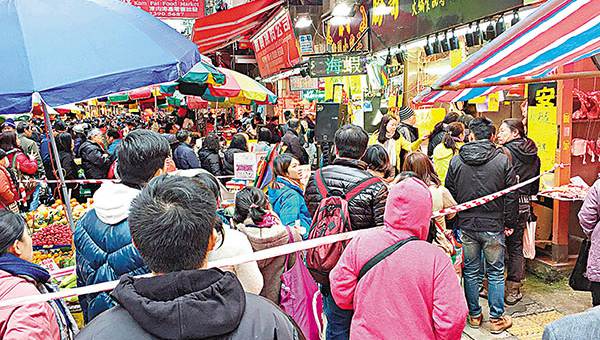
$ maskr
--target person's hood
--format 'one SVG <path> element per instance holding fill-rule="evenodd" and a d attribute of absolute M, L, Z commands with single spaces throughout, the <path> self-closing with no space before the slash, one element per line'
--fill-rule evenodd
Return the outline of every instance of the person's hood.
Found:
<path fill-rule="evenodd" d="M 140 190 L 126 186 L 126 185 L 119 183 L 106 182 L 97 190 L 93 197 L 94 201 L 93 206 L 98 217 L 102 222 L 111 225 L 119 223 L 128 217 L 130 205 L 133 200 L 138 194 Z"/>
<path fill-rule="evenodd" d="M 475 166 L 484 164 L 488 162 L 498 154 L 498 153 L 503 152 L 495 146 L 491 141 L 487 140 L 479 140 L 471 142 L 464 144 L 459 152 L 460 157 L 466 164 Z"/>
<path fill-rule="evenodd" d="M 440 144 L 434 149 L 432 157 L 434 159 L 440 160 L 445 159 L 451 159 L 454 155 L 454 153 L 452 149 L 446 147 L 442 144 Z"/>
<path fill-rule="evenodd" d="M 504 144 L 504 148 L 505 147 L 510 150 L 513 155 L 524 163 L 527 164 L 533 163 L 537 157 L 538 149 L 534 141 L 528 138 L 518 138 Z"/>
<path fill-rule="evenodd" d="M 384 216 L 384 224 L 386 228 L 400 231 L 408 237 L 415 236 L 422 240 L 426 240 L 429 232 L 430 221 L 432 214 L 432 198 L 428 187 L 421 181 L 415 178 L 408 178 L 393 186 L 390 191 L 387 198 Z"/>
<path fill-rule="evenodd" d="M 136 279 L 130 276 L 122 276 L 118 285 L 111 294 L 118 302 L 145 331 L 157 337 L 167 339 L 202 339 L 223 336 L 237 329 L 244 314 L 246 303 L 246 297 L 242 285 L 232 272 L 223 272 L 218 269 L 208 269 L 206 270 L 193 270 L 176 272 L 147 278 Z"/>

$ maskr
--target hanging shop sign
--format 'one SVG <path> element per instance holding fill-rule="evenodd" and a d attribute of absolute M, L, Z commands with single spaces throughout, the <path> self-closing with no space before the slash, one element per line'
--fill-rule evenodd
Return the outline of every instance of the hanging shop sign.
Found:
<path fill-rule="evenodd" d="M 307 90 L 318 89 L 319 85 L 319 79 L 317 78 L 306 77 L 298 76 L 294 76 L 289 78 L 290 80 L 290 90 L 295 91 Z"/>
<path fill-rule="evenodd" d="M 355 13 L 354 17 L 348 19 L 348 23 L 344 25 L 330 25 L 329 20 L 325 27 L 325 33 L 326 43 L 330 52 L 345 52 L 350 50 L 350 48 L 354 46 L 353 51 L 367 50 L 367 35 L 366 33 L 362 39 L 360 39 L 363 34 L 368 28 L 368 5 L 364 4 L 360 4 Z"/>
<path fill-rule="evenodd" d="M 536 83 L 527 85 L 527 98 L 528 102 L 527 117 L 528 137 L 532 139 L 536 144 L 538 148 L 538 155 L 541 161 L 541 172 L 546 171 L 552 168 L 554 164 L 557 141 L 557 86 L 556 82 L 548 82 L 546 83 Z"/>
<path fill-rule="evenodd" d="M 312 90 L 303 90 L 302 93 L 302 99 L 305 99 L 310 102 L 317 101 L 317 102 L 321 102 L 325 101 L 325 91 L 323 90 L 318 90 L 314 89 Z"/>
<path fill-rule="evenodd" d="M 156 17 L 161 18 L 197 18 L 204 17 L 204 6 L 205 8 L 204 0 L 121 0 L 121 1 L 140 8 Z"/>
<path fill-rule="evenodd" d="M 311 77 L 329 77 L 344 76 L 366 74 L 367 55 L 364 53 L 350 53 L 348 54 L 327 55 L 310 57 L 308 63 L 308 71 Z"/>
<path fill-rule="evenodd" d="M 299 41 L 301 53 L 312 53 L 314 52 L 313 47 L 313 39 L 312 35 L 309 34 L 299 35 Z"/>
<path fill-rule="evenodd" d="M 371 25 L 373 36 L 377 36 L 377 39 L 372 39 L 372 50 L 380 50 L 439 31 L 461 24 L 467 23 L 522 6 L 524 0 L 373 0 L 373 7 L 382 6 L 388 6 L 392 8 L 391 14 L 382 16 L 373 15 Z"/>
<path fill-rule="evenodd" d="M 300 58 L 292 23 L 288 9 L 283 9 L 270 21 L 264 25 L 262 29 L 250 39 L 254 49 L 261 77 L 266 77 L 279 72 L 283 69 L 292 67 L 297 64 Z"/>

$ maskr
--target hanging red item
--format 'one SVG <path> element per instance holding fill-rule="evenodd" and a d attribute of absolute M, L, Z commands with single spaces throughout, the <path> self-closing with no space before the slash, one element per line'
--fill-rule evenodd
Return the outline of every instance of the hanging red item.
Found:
<path fill-rule="evenodd" d="M 227 10 L 221 11 L 202 18 L 197 19 L 194 24 L 194 32 L 191 40 L 199 46 L 200 52 L 207 53 L 215 51 L 252 35 L 269 18 L 285 3 L 280 0 L 256 0 Z"/>

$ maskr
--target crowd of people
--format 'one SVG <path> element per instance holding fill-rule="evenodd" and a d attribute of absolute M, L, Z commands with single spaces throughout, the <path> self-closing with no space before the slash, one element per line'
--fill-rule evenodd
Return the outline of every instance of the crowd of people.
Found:
<path fill-rule="evenodd" d="M 308 332 L 301 320 L 280 310 L 287 287 L 281 279 L 293 266 L 307 266 L 319 286 L 326 323 L 326 339 L 459 339 L 465 326 L 480 328 L 484 316 L 478 299 L 487 298 L 491 333 L 500 334 L 513 324 L 504 305 L 514 305 L 522 299 L 521 285 L 524 278 L 523 233 L 532 215 L 530 200 L 540 187 L 537 181 L 478 207 L 432 219 L 433 212 L 502 190 L 540 175 L 540 163 L 535 143 L 527 137 L 522 119 L 510 118 L 498 124 L 469 112 L 450 112 L 428 136 L 418 131 L 413 110 L 405 107 L 384 116 L 373 135 L 356 125 L 344 125 L 336 131 L 332 147 L 319 158 L 314 141 L 314 123 L 306 114 L 287 112 L 284 122 L 269 116 L 265 124 L 260 115 L 246 116 L 228 144 L 216 133 L 198 134 L 166 119 L 164 125 L 129 115 L 110 120 L 54 122 L 54 135 L 65 179 L 88 178 L 92 179 L 119 178 L 119 182 L 81 188 L 70 184 L 72 197 L 85 197 L 85 189 L 93 193 L 93 206 L 78 222 L 74 231 L 77 283 L 80 287 L 116 280 L 120 283 L 112 292 L 99 292 L 78 296 L 86 325 L 80 332 L 61 300 L 0 309 L 0 338 L 69 339 L 135 339 L 164 338 L 303 339 Z M 48 271 L 31 262 L 31 239 L 18 210 L 32 209 L 53 192 L 39 184 L 25 189 L 23 177 L 57 179 L 56 161 L 40 122 L 4 122 L 0 136 L 0 202 L 5 209 L 0 212 L 0 296 L 1 300 L 51 291 Z M 351 230 L 365 230 L 321 264 L 317 277 L 314 260 L 285 255 L 219 268 L 208 268 L 209 263 L 311 238 L 331 231 L 317 229 L 330 221 L 336 229 L 340 220 Z M 223 206 L 223 176 L 233 176 L 234 154 L 245 152 L 269 153 L 275 149 L 280 151 L 270 164 L 276 177 L 264 191 L 249 185 L 236 193 L 232 207 Z M 582 210 L 582 225 L 593 240 L 600 214 L 597 183 Z M 311 165 L 314 171 L 306 184 L 301 180 L 300 165 Z M 326 206 L 334 196 L 344 208 Z M 599 284 L 595 285 L 594 304 L 600 303 Z M 324 217 L 323 211 L 345 215 Z M 596 263 L 600 250 L 592 248 Z M 81 170 L 74 159 L 81 158 Z M 597 264 L 589 270 L 598 273 Z"/>

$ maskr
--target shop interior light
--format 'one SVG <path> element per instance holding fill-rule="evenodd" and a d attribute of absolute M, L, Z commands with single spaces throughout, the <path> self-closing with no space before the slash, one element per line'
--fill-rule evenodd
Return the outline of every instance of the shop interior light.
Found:
<path fill-rule="evenodd" d="M 429 41 L 429 36 L 427 36 L 426 42 L 426 46 L 425 44 L 424 49 L 426 56 L 429 56 L 433 54 L 433 49 Z"/>
<path fill-rule="evenodd" d="M 496 31 L 496 35 L 499 36 L 505 31 L 505 27 L 504 16 L 503 14 L 498 20 L 495 25 Z"/>
<path fill-rule="evenodd" d="M 513 17 L 511 21 L 511 26 L 516 25 L 520 20 L 518 9 L 513 12 Z"/>
<path fill-rule="evenodd" d="M 441 53 L 441 46 L 438 35 L 436 33 L 436 37 L 433 43 L 433 52 L 434 54 Z"/>
<path fill-rule="evenodd" d="M 298 17 L 295 24 L 295 28 L 304 29 L 302 28 L 307 28 L 311 26 L 313 22 L 310 16 L 308 15 L 303 15 Z"/>
<path fill-rule="evenodd" d="M 450 47 L 448 39 L 448 31 L 444 32 L 444 39 L 440 42 L 441 48 L 443 52 L 448 52 L 450 49 Z"/>
<path fill-rule="evenodd" d="M 349 24 L 350 20 L 350 18 L 349 17 L 339 16 L 334 16 L 329 20 L 329 24 L 332 26 L 341 26 Z"/>
<path fill-rule="evenodd" d="M 393 9 L 391 6 L 387 6 L 384 4 L 380 4 L 372 9 L 372 14 L 375 16 L 382 16 L 389 15 L 391 14 Z"/>
<path fill-rule="evenodd" d="M 449 44 L 450 50 L 456 50 L 460 48 L 460 46 L 458 38 L 454 29 L 452 31 L 452 35 L 449 40 Z"/>
<path fill-rule="evenodd" d="M 336 4 L 331 13 L 332 17 L 350 17 L 353 11 L 354 7 L 354 6 L 346 2 L 339 2 L 341 3 Z"/>
<path fill-rule="evenodd" d="M 488 42 L 489 41 L 493 40 L 496 36 L 496 30 L 495 26 L 492 21 L 490 21 L 486 29 L 485 34 L 485 38 Z"/>

